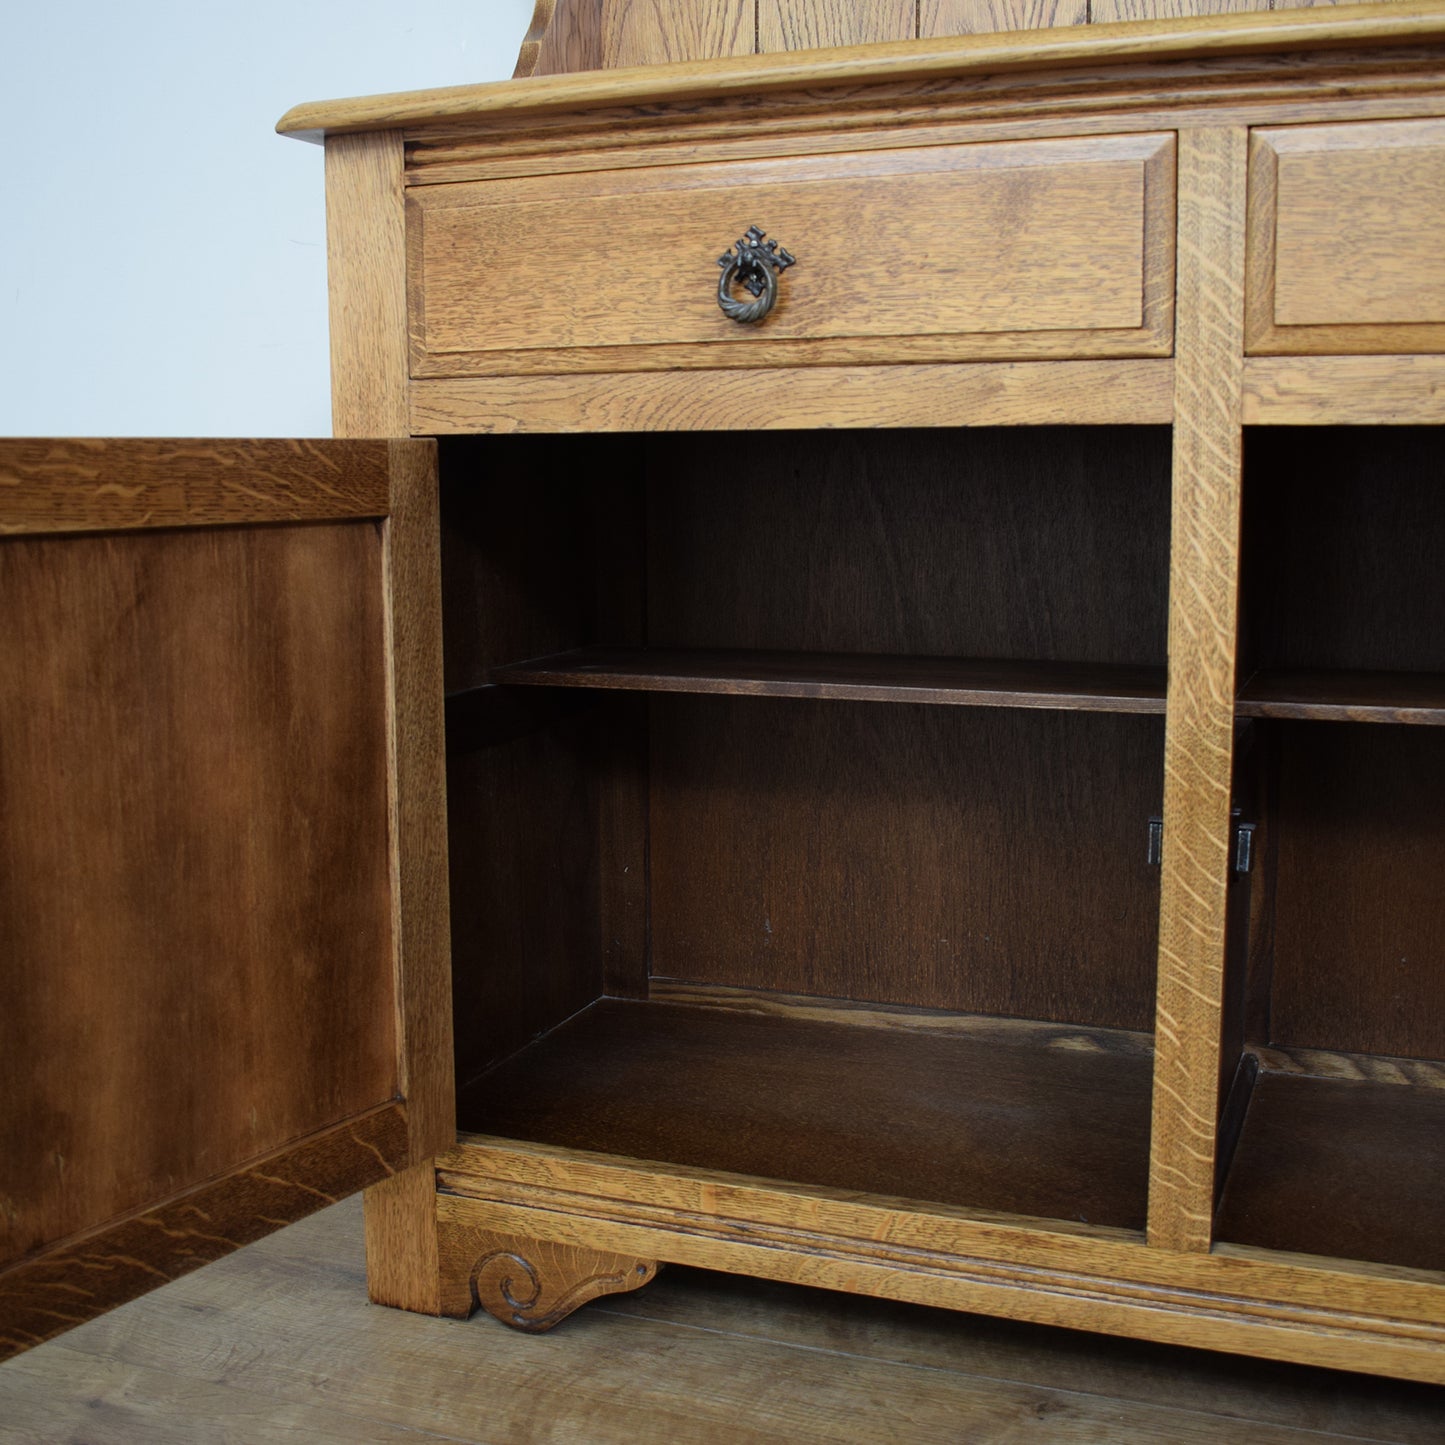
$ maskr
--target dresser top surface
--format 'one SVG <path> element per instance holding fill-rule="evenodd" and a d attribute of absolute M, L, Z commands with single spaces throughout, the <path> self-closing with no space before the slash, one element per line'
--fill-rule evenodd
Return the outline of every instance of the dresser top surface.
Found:
<path fill-rule="evenodd" d="M 536 77 L 482 84 L 305 103 L 288 111 L 276 125 L 279 133 L 319 142 L 325 134 L 478 122 L 519 121 L 552 113 L 757 97 L 769 93 L 914 83 L 1085 67 L 1113 67 L 1315 50 L 1445 44 L 1445 0 L 1402 0 L 1398 3 L 1202 16 L 1144 22 L 1051 28 L 886 43 Z"/>

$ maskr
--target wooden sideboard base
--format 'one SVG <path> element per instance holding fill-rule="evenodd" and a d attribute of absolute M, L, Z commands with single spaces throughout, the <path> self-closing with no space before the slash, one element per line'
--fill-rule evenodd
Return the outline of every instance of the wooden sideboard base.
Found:
<path fill-rule="evenodd" d="M 547 1332 L 582 1305 L 602 1295 L 635 1291 L 656 1277 L 658 1261 L 596 1250 L 547 1238 L 530 1238 L 494 1230 L 485 1223 L 485 1207 L 474 1211 L 477 1222 L 450 1216 L 439 1221 L 440 1314 L 466 1319 L 479 1305 L 500 1322 L 525 1333 Z"/>
<path fill-rule="evenodd" d="M 478 1304 L 519 1329 L 547 1329 L 588 1299 L 647 1283 L 659 1261 L 1194 1347 L 1445 1384 L 1445 1278 L 1435 1272 L 1339 1262 L 1235 1246 L 1218 1246 L 1207 1256 L 1149 1248 L 1134 1231 L 922 1207 L 910 1202 L 793 1187 L 704 1171 L 627 1162 L 475 1136 L 438 1159 L 437 1217 L 442 1259 L 442 1313 L 464 1317 Z"/>

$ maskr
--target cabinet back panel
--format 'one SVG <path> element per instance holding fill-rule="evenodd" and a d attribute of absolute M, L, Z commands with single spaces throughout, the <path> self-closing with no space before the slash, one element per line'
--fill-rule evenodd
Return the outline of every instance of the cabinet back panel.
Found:
<path fill-rule="evenodd" d="M 1445 672 L 1445 586 L 1441 585 L 1440 560 L 1445 538 L 1445 486 L 1441 485 L 1440 458 L 1445 432 L 1438 428 L 1255 428 L 1246 435 L 1240 678 L 1256 667 Z"/>
<path fill-rule="evenodd" d="M 1162 718 L 748 698 L 659 698 L 652 703 L 650 800 L 651 961 L 653 975 L 713 984 L 1145 1030 L 1153 1025 L 1158 876 L 1146 866 L 1147 818 L 1158 811 L 1162 784 Z"/>
<path fill-rule="evenodd" d="M 655 646 L 728 647 L 1162 664 L 1165 656 L 1169 514 L 1169 440 L 1165 428 L 1077 428 L 795 433 L 706 439 L 657 437 L 648 440 L 648 640 Z"/>
<path fill-rule="evenodd" d="M 1445 1059 L 1445 739 L 1437 729 L 1303 722 L 1279 724 L 1272 1040 L 1281 1046 Z"/>

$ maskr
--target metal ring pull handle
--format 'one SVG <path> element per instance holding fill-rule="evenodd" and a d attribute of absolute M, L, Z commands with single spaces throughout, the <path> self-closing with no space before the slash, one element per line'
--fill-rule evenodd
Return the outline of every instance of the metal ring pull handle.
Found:
<path fill-rule="evenodd" d="M 725 315 L 739 324 L 757 323 L 772 310 L 778 298 L 780 273 L 796 262 L 796 258 L 774 241 L 764 242 L 765 232 L 753 225 L 736 243 L 736 250 L 730 250 L 717 259 L 722 271 L 718 285 L 718 305 Z M 743 302 L 732 295 L 732 285 L 737 282 L 756 299 Z"/>

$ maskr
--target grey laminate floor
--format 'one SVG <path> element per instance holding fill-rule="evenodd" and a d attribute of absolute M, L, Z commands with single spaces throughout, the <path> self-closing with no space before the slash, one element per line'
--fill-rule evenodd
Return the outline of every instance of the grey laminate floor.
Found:
<path fill-rule="evenodd" d="M 1347 1439 L 1438 1445 L 1445 1441 L 1445 1390 L 1109 1339 L 686 1270 L 672 1269 L 640 1293 L 594 1302 L 549 1336 L 520 1336 L 481 1316 L 463 1324 L 369 1306 L 364 1297 L 359 1200 L 347 1201 L 0 1367 L 0 1441 L 138 1442 L 318 1442 L 630 1442 L 1026 1442 L 1293 1445 Z"/>

